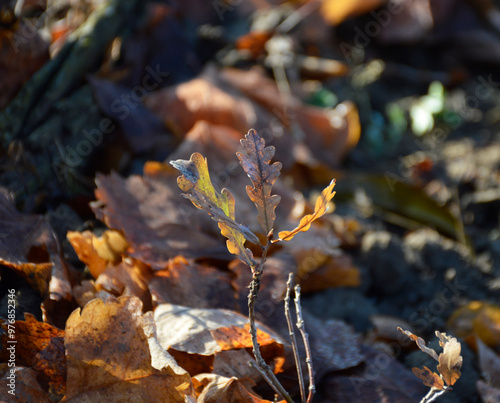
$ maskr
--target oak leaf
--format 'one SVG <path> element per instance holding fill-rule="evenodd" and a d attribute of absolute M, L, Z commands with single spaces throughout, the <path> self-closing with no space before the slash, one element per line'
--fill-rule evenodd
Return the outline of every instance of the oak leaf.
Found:
<path fill-rule="evenodd" d="M 421 369 L 416 367 L 412 368 L 413 374 L 423 381 L 424 385 L 433 388 L 440 389 L 440 390 L 444 389 L 444 385 L 443 380 L 439 375 L 433 372 L 425 366 Z"/>
<path fill-rule="evenodd" d="M 49 346 L 51 338 L 64 336 L 64 331 L 57 328 L 47 323 L 39 322 L 31 313 L 24 313 L 25 318 L 24 322 L 19 320 L 14 322 L 16 346 L 16 364 L 22 366 L 31 366 L 37 353 Z M 8 346 L 7 335 L 8 337 L 7 323 L 3 322 L 1 326 L 5 332 L 2 337 L 2 344 L 3 348 L 2 355 L 7 352 L 6 347 Z"/>
<path fill-rule="evenodd" d="M 447 385 L 452 386 L 461 376 L 460 368 L 461 368 L 463 359 L 461 355 L 461 344 L 457 340 L 457 339 L 440 332 L 436 331 L 436 334 L 440 340 L 440 344 L 444 351 L 439 356 L 439 364 L 436 368 L 442 376 Z"/>
<path fill-rule="evenodd" d="M 158 338 L 162 346 L 175 357 L 178 363 L 189 372 L 192 376 L 204 372 L 213 372 L 223 376 L 249 377 L 257 381 L 261 380 L 261 374 L 247 364 L 252 358 L 251 352 L 252 344 L 248 334 L 248 318 L 236 312 L 224 309 L 196 309 L 178 305 L 166 304 L 161 304 L 154 311 L 155 321 L 158 328 Z M 262 348 L 262 355 L 267 362 L 274 363 L 274 368 L 276 372 L 280 371 L 283 365 L 284 349 L 280 336 L 265 326 L 258 324 L 258 340 Z"/>
<path fill-rule="evenodd" d="M 280 241 L 289 241 L 299 232 L 303 232 L 308 230 L 311 226 L 312 222 L 324 215 L 327 211 L 328 204 L 334 196 L 336 192 L 332 191 L 335 185 L 335 178 L 322 192 L 316 201 L 315 205 L 314 212 L 303 217 L 300 221 L 298 226 L 294 229 L 290 231 L 281 231 L 278 236 Z"/>
<path fill-rule="evenodd" d="M 22 403 L 29 403 L 33 402 L 42 403 L 49 403 L 53 402 L 47 393 L 42 388 L 37 379 L 39 375 L 36 371 L 31 368 L 19 366 L 8 368 L 6 363 L 0 363 L 0 381 L 3 386 L 0 390 L 0 402 L 10 402 L 14 401 Z M 10 370 L 14 370 L 15 378 L 15 398 L 9 392 L 11 389 L 6 385 L 9 385 L 9 380 L 7 377 L 11 376 Z M 3 373 L 3 367 L 5 367 L 5 373 Z"/>
<path fill-rule="evenodd" d="M 204 210 L 216 221 L 218 221 L 221 234 L 229 239 L 226 242 L 229 252 L 236 255 L 243 261 L 251 267 L 256 265 L 253 257 L 252 252 L 244 247 L 245 238 L 254 243 L 259 243 L 258 238 L 247 228 L 235 221 L 235 204 L 234 197 L 228 189 L 222 189 L 221 193 L 216 192 L 211 181 L 206 160 L 200 153 L 193 153 L 189 161 L 183 160 L 171 161 L 171 164 L 183 174 L 177 180 L 178 185 L 182 191 L 186 192 L 183 196 L 189 199 L 196 207 Z"/>
<path fill-rule="evenodd" d="M 274 155 L 275 151 L 273 146 L 265 147 L 265 142 L 255 130 L 251 129 L 241 141 L 244 152 L 242 153 L 238 152 L 237 155 L 241 165 L 249 177 L 252 182 L 253 186 L 246 186 L 247 194 L 256 206 L 258 211 L 258 221 L 266 235 L 272 230 L 276 216 L 275 209 L 281 198 L 277 195 L 271 195 L 272 187 L 274 183 L 280 174 L 282 163 L 276 162 L 270 165 L 270 162 Z"/>
<path fill-rule="evenodd" d="M 91 206 L 97 218 L 106 223 L 108 227 L 122 232 L 130 246 L 127 251 L 127 255 L 143 262 L 156 270 L 162 270 L 170 259 L 178 255 L 195 258 L 206 257 L 222 259 L 228 259 L 230 255 L 225 247 L 216 239 L 204 229 L 213 226 L 205 214 L 194 214 L 190 205 L 180 195 L 175 185 L 177 173 L 172 167 L 172 173 L 163 175 L 149 175 L 146 170 L 144 176 L 133 175 L 125 179 L 113 172 L 109 176 L 98 174 L 96 180 L 97 187 L 95 194 L 98 200 L 93 202 Z M 201 219 L 207 220 L 206 225 Z M 189 210 L 189 215 L 183 212 Z"/>
<path fill-rule="evenodd" d="M 65 340 L 68 370 L 67 375 L 67 401 L 157 401 L 160 395 L 164 401 L 175 402 L 194 401 L 194 392 L 189 374 L 177 365 L 171 356 L 154 341 L 155 335 L 151 315 L 142 316 L 142 302 L 134 297 L 121 297 L 117 299 L 111 297 L 105 302 L 99 299 L 93 300 L 82 309 L 75 310 L 67 320 Z"/>
<path fill-rule="evenodd" d="M 69 268 L 64 262 L 60 253 L 61 247 L 52 228 L 43 215 L 28 215 L 20 213 L 16 208 L 12 197 L 5 189 L 0 188 L 0 264 L 15 270 L 44 298 L 49 297 L 44 303 L 50 300 L 60 301 L 62 299 L 70 300 L 72 298 Z"/>
<path fill-rule="evenodd" d="M 406 330 L 401 329 L 403 328 L 398 327 L 399 331 L 406 335 L 415 342 L 420 349 L 420 350 L 424 352 L 430 356 L 434 359 L 439 362 L 439 359 L 437 354 L 436 351 L 426 346 L 426 345 L 425 341 L 421 338 Z"/>

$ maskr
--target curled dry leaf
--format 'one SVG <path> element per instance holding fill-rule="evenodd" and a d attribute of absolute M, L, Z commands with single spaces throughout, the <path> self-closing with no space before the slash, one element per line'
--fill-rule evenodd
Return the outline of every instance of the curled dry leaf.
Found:
<path fill-rule="evenodd" d="M 96 279 L 106 268 L 110 264 L 117 264 L 121 259 L 121 254 L 125 251 L 128 246 L 127 241 L 119 231 L 112 230 L 108 230 L 98 237 L 89 231 L 79 232 L 69 231 L 67 235 L 68 240 L 72 245 L 80 260 L 88 266 L 91 275 Z"/>
<path fill-rule="evenodd" d="M 439 356 L 439 364 L 436 368 L 442 376 L 447 385 L 452 386 L 461 376 L 460 368 L 461 368 L 463 359 L 461 355 L 461 345 L 457 340 L 457 339 L 440 332 L 436 331 L 436 334 L 440 340 L 440 344 L 444 351 Z"/>
<path fill-rule="evenodd" d="M 67 320 L 65 340 L 68 369 L 66 401 L 156 401 L 160 395 L 164 401 L 175 402 L 194 401 L 194 392 L 189 374 L 174 364 L 173 358 L 164 362 L 163 366 L 155 360 L 159 351 L 152 350 L 149 343 L 154 331 L 151 327 L 143 328 L 147 319 L 142 317 L 142 305 L 139 299 L 132 297 L 121 297 L 117 299 L 111 297 L 105 302 L 98 299 L 93 300 L 82 309 L 75 310 Z M 163 351 L 162 356 L 168 357 L 168 353 Z"/>
<path fill-rule="evenodd" d="M 25 321 L 15 321 L 14 325 L 15 329 L 16 351 L 16 365 L 25 366 L 31 366 L 37 353 L 43 350 L 49 346 L 51 340 L 55 337 L 60 337 L 64 336 L 64 331 L 57 328 L 47 323 L 39 322 L 31 313 L 25 313 Z M 2 334 L 2 355 L 6 354 L 7 338 L 7 324 L 3 322 L 2 327 L 6 333 Z"/>
<path fill-rule="evenodd" d="M 152 309 L 151 295 L 148 286 L 150 280 L 153 275 L 153 271 L 146 265 L 138 260 L 126 257 L 116 266 L 111 265 L 99 276 L 95 282 L 95 287 L 98 292 L 107 292 L 115 296 L 126 295 L 138 297 L 143 304 L 146 311 Z"/>
<path fill-rule="evenodd" d="M 223 236 L 227 238 L 227 247 L 230 253 L 234 254 L 251 267 L 255 265 L 253 258 L 252 252 L 244 247 L 245 238 L 254 243 L 259 244 L 258 238 L 247 228 L 235 221 L 235 201 L 233 196 L 229 190 L 225 189 L 219 194 L 214 188 L 211 181 L 206 160 L 200 153 L 193 153 L 189 161 L 183 160 L 171 161 L 171 164 L 182 173 L 177 182 L 179 187 L 182 191 L 186 192 L 185 196 L 198 208 L 205 210 L 214 220 L 219 222 L 219 227 Z"/>
<path fill-rule="evenodd" d="M 399 331 L 406 335 L 415 342 L 420 349 L 420 350 L 424 352 L 430 356 L 434 359 L 439 362 L 439 359 L 437 354 L 436 351 L 427 347 L 425 341 L 421 338 L 406 330 L 401 329 L 403 328 L 398 327 Z"/>
<path fill-rule="evenodd" d="M 249 177 L 252 182 L 253 186 L 246 186 L 247 194 L 256 206 L 258 211 L 258 220 L 265 234 L 268 234 L 273 228 L 276 216 L 275 209 L 281 198 L 277 195 L 271 195 L 272 187 L 279 175 L 282 165 L 278 162 L 270 164 L 275 152 L 274 147 L 265 147 L 265 142 L 255 130 L 251 129 L 241 142 L 244 152 L 242 153 L 238 152 L 237 155 L 241 165 Z"/>
<path fill-rule="evenodd" d="M 0 188 L 0 263 L 14 270 L 24 277 L 28 283 L 44 298 L 48 297 L 54 300 L 66 299 L 70 300 L 72 295 L 68 269 L 61 256 L 59 243 L 52 229 L 43 216 L 39 215 L 26 215 L 17 211 L 12 198 L 7 191 Z"/>
<path fill-rule="evenodd" d="M 279 232 L 279 240 L 283 241 L 289 241 L 299 232 L 307 231 L 311 227 L 312 222 L 324 215 L 327 211 L 328 204 L 334 196 L 336 192 L 332 191 L 335 185 L 335 178 L 322 192 L 316 201 L 315 205 L 314 212 L 303 217 L 300 221 L 297 227 L 290 231 L 283 231 Z"/>
<path fill-rule="evenodd" d="M 439 375 L 433 372 L 425 366 L 421 369 L 416 367 L 412 368 L 413 374 L 423 381 L 424 385 L 441 390 L 444 389 L 444 385 L 443 380 Z"/>

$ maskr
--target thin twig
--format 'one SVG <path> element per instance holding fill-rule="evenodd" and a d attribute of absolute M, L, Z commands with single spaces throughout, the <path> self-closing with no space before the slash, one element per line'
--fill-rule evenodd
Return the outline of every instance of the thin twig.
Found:
<path fill-rule="evenodd" d="M 279 395 L 289 403 L 294 403 L 290 396 L 278 380 L 268 364 L 264 360 L 260 352 L 260 347 L 257 338 L 257 330 L 255 322 L 255 307 L 260 286 L 261 279 L 263 271 L 263 266 L 266 260 L 268 251 L 271 244 L 270 239 L 272 236 L 272 230 L 268 236 L 267 244 L 264 247 L 262 257 L 259 264 L 252 268 L 252 280 L 250 284 L 250 291 L 248 297 L 249 318 L 250 324 L 250 331 L 253 348 L 253 352 L 257 365 L 265 374 L 267 378 L 265 378 L 274 389 L 277 389 Z"/>
<path fill-rule="evenodd" d="M 281 23 L 275 30 L 281 34 L 286 34 L 305 18 L 317 10 L 321 4 L 321 2 L 315 0 L 311 0 L 296 10 Z"/>
<path fill-rule="evenodd" d="M 449 391 L 449 389 L 443 389 L 431 388 L 427 395 L 419 402 L 422 403 L 428 403 L 432 402 L 440 396 L 445 393 Z"/>
<path fill-rule="evenodd" d="M 293 279 L 293 273 L 289 273 L 289 278 L 287 282 L 286 294 L 284 302 L 285 302 L 285 314 L 292 345 L 292 348 L 297 370 L 298 377 L 300 389 L 301 399 L 302 403 L 306 401 L 304 380 L 298 351 L 298 346 L 293 326 L 292 321 L 290 310 L 290 293 L 292 285 Z"/>
<path fill-rule="evenodd" d="M 249 362 L 250 366 L 251 366 L 256 369 L 271 387 L 275 392 L 276 394 L 280 395 L 280 393 L 279 391 L 269 378 L 265 372 L 260 368 L 254 360 L 252 360 Z"/>
<path fill-rule="evenodd" d="M 295 303 L 297 319 L 297 326 L 302 336 L 305 348 L 306 354 L 306 360 L 309 376 L 309 392 L 307 400 L 307 403 L 311 403 L 313 396 L 315 392 L 314 377 L 312 358 L 308 337 L 309 337 L 305 329 L 301 308 L 300 301 L 300 286 L 296 284 L 295 289 Z"/>

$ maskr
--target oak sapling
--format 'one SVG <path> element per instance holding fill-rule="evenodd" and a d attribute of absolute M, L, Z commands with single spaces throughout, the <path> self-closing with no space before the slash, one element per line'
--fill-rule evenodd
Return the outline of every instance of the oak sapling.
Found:
<path fill-rule="evenodd" d="M 303 217 L 296 228 L 288 231 L 280 231 L 274 240 L 274 222 L 276 217 L 275 210 L 280 201 L 280 196 L 272 194 L 272 187 L 279 176 L 282 165 L 278 162 L 270 164 L 275 152 L 274 146 L 265 147 L 265 142 L 255 130 L 251 129 L 241 141 L 242 152 L 236 153 L 240 163 L 252 183 L 246 187 L 247 194 L 258 210 L 257 219 L 267 237 L 265 245 L 261 243 L 256 235 L 247 227 L 235 221 L 235 199 L 229 190 L 224 188 L 220 193 L 215 190 L 211 182 L 206 159 L 200 153 L 193 153 L 189 160 L 178 160 L 169 162 L 183 174 L 177 180 L 178 185 L 183 192 L 183 196 L 187 198 L 198 208 L 205 210 L 218 224 L 222 235 L 227 238 L 226 244 L 229 251 L 250 267 L 252 274 L 248 299 L 250 330 L 256 364 L 255 366 L 278 395 L 288 402 L 292 402 L 291 397 L 279 382 L 272 370 L 262 357 L 257 339 L 257 330 L 255 322 L 255 306 L 260 287 L 264 264 L 271 244 L 283 241 L 289 241 L 300 232 L 306 232 L 313 222 L 327 212 L 328 204 L 334 196 L 335 179 L 324 189 L 316 201 L 313 213 Z M 309 395 L 305 396 L 302 376 L 299 371 L 299 378 L 303 402 L 311 402 L 315 390 L 314 385 L 312 364 L 308 342 L 308 338 L 300 312 L 300 288 L 296 287 L 297 324 L 305 344 L 309 377 Z M 259 262 L 255 260 L 251 251 L 244 246 L 246 240 L 262 247 L 262 256 Z M 289 310 L 286 313 L 291 335 L 293 331 Z M 287 298 L 290 298 L 291 278 L 288 284 Z M 292 335 L 292 344 L 296 350 L 296 339 Z M 297 362 L 299 356 L 294 354 Z M 300 369 L 300 362 L 296 365 Z"/>
<path fill-rule="evenodd" d="M 434 332 L 439 339 L 439 345 L 443 348 L 443 352 L 438 356 L 436 351 L 428 347 L 423 339 L 399 327 L 397 329 L 407 336 L 415 342 L 421 351 L 425 352 L 439 363 L 437 366 L 438 373 L 433 372 L 425 366 L 421 369 L 416 367 L 412 368 L 414 375 L 421 379 L 425 385 L 431 388 L 428 394 L 422 399 L 420 403 L 428 403 L 433 401 L 438 397 L 447 392 L 451 391 L 452 387 L 461 376 L 460 369 L 462 365 L 463 359 L 461 355 L 461 344 L 454 338 L 438 331 Z"/>

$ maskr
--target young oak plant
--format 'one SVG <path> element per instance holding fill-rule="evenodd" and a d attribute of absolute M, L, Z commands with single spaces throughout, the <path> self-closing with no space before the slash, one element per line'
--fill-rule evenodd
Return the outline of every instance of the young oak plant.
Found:
<path fill-rule="evenodd" d="M 439 374 L 433 372 L 425 366 L 421 369 L 416 367 L 412 368 L 414 375 L 421 379 L 425 385 L 431 388 L 428 394 L 422 399 L 420 403 L 428 403 L 433 401 L 441 395 L 452 390 L 452 387 L 461 376 L 460 370 L 462 365 L 463 359 L 461 355 L 461 345 L 456 338 L 447 335 L 438 331 L 434 332 L 439 339 L 439 345 L 443 348 L 443 352 L 438 355 L 436 351 L 426 346 L 425 341 L 421 338 L 408 331 L 398 327 L 398 330 L 407 336 L 416 343 L 420 350 L 426 353 L 438 362 L 437 369 Z"/>
<path fill-rule="evenodd" d="M 297 227 L 289 231 L 279 231 L 277 239 L 273 239 L 274 235 L 275 209 L 280 201 L 280 196 L 272 194 L 272 187 L 279 176 L 282 165 L 279 161 L 270 164 L 275 152 L 274 146 L 265 147 L 265 142 L 255 130 L 251 129 L 241 141 L 243 151 L 236 153 L 240 163 L 252 183 L 246 187 L 247 194 L 258 210 L 257 219 L 267 237 L 266 244 L 262 244 L 257 236 L 246 226 L 235 221 L 235 199 L 229 190 L 224 188 L 220 193 L 215 190 L 210 178 L 206 159 L 200 153 L 193 153 L 189 160 L 178 160 L 169 162 L 183 174 L 177 180 L 178 185 L 183 192 L 183 196 L 189 199 L 196 207 L 204 210 L 217 222 L 222 235 L 227 238 L 226 244 L 229 251 L 250 267 L 252 274 L 248 299 L 250 330 L 256 367 L 277 394 L 288 402 L 293 402 L 289 395 L 277 379 L 269 365 L 262 358 L 257 340 L 257 331 L 255 321 L 255 306 L 263 272 L 263 268 L 270 245 L 277 242 L 289 241 L 300 232 L 308 230 L 313 222 L 325 214 L 329 203 L 335 194 L 334 189 L 335 179 L 324 189 L 316 201 L 314 211 L 301 219 Z M 246 240 L 262 247 L 262 256 L 259 262 L 255 260 L 251 251 L 244 246 Z M 307 357 L 309 373 L 309 394 L 306 402 L 311 402 L 314 391 L 311 358 Z M 307 338 L 301 318 L 298 318 L 299 328 L 303 336 L 308 352 Z M 304 394 L 301 400 L 306 401 Z M 298 356 L 294 355 L 297 362 Z"/>

